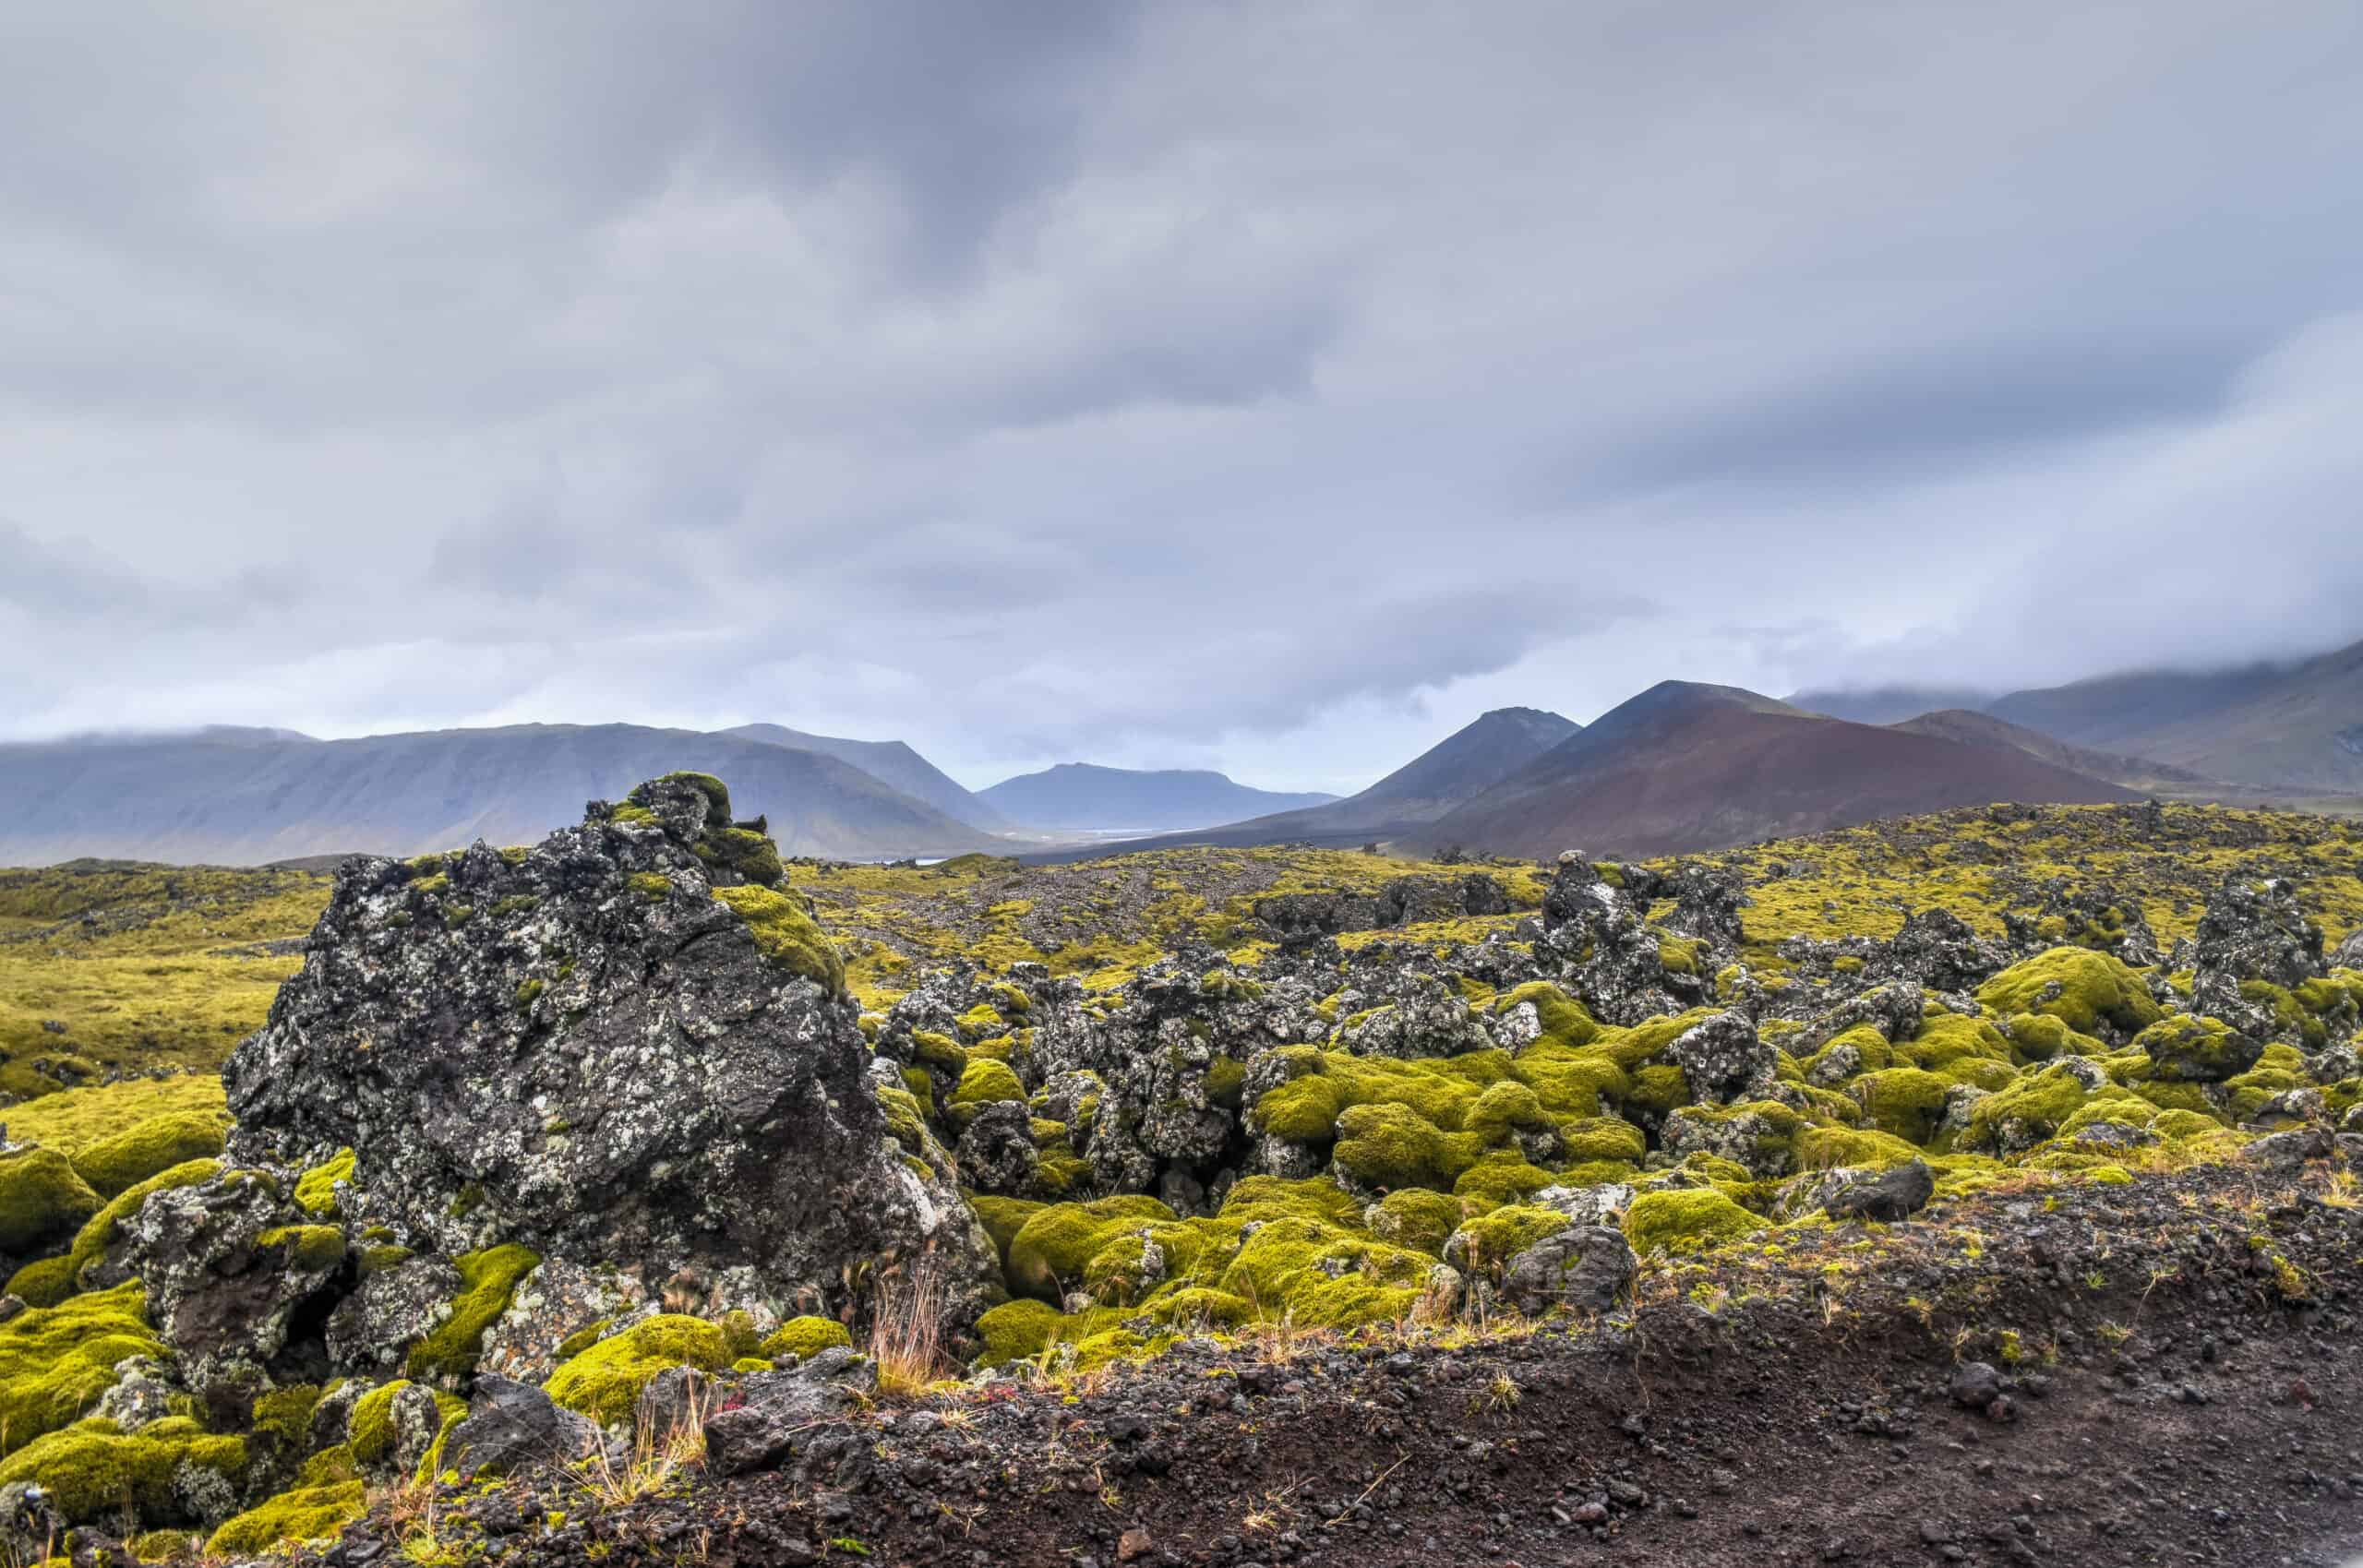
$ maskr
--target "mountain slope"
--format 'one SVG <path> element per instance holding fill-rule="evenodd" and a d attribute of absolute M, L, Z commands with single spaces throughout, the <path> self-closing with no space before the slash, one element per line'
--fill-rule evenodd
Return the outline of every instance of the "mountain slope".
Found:
<path fill-rule="evenodd" d="M 42 864 L 85 856 L 244 864 L 360 850 L 408 856 L 484 838 L 498 844 L 528 842 L 580 818 L 585 799 L 619 797 L 638 781 L 678 768 L 712 772 L 726 780 L 741 816 L 765 814 L 783 854 L 878 857 L 960 854 L 999 842 L 836 759 L 738 737 L 610 724 L 447 730 L 328 741 L 197 736 L 0 745 L 0 864 Z"/>
<path fill-rule="evenodd" d="M 1505 708 L 1489 712 L 1362 792 L 1322 809 L 1340 820 L 1413 821 L 1432 820 L 1475 796 L 1580 731 L 1581 726 L 1554 712 L 1529 708 Z"/>
<path fill-rule="evenodd" d="M 1413 846 L 1547 856 L 1565 849 L 1627 857 L 1721 847 L 1782 834 L 1817 832 L 1883 817 L 2004 800 L 2074 803 L 2134 800 L 2134 792 L 2073 772 L 2011 748 L 1979 746 L 1815 715 L 1740 688 L 1666 681 L 1629 700 L 1481 796 L 1410 836 Z"/>
<path fill-rule="evenodd" d="M 2102 751 L 2064 742 L 1987 713 L 1965 710 L 1947 710 L 1925 713 L 1887 728 L 1972 745 L 1998 748 L 2025 753 L 2058 767 L 2133 789 L 2189 791 L 2209 789 L 2215 782 L 2191 771 L 2130 755 Z"/>
<path fill-rule="evenodd" d="M 989 807 L 1026 827 L 1052 832 L 1171 831 L 1221 824 L 1272 812 L 1322 805 L 1337 798 L 1326 794 L 1270 792 L 1239 784 L 1217 772 L 1196 770 L 1124 770 L 1081 763 L 1063 763 L 1037 772 L 1015 776 L 977 793 Z"/>
<path fill-rule="evenodd" d="M 938 769 L 922 755 L 902 741 L 867 741 L 820 736 L 764 722 L 735 726 L 716 733 L 836 758 L 959 821 L 989 832 L 1005 832 L 1015 824 Z"/>
<path fill-rule="evenodd" d="M 2078 745 L 2130 753 L 2213 777 L 2256 784 L 2346 794 L 2363 793 L 2363 641 L 2290 665 L 2258 664 L 2200 674 L 2151 671 L 2090 679 L 2061 687 L 2015 692 L 1985 706 L 1994 715 Z"/>

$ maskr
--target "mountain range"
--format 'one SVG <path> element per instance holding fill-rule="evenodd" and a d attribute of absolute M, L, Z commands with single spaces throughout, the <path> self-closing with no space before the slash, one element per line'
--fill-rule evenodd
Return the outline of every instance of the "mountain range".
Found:
<path fill-rule="evenodd" d="M 1409 837 L 1408 846 L 1435 852 L 1457 847 L 1540 857 L 1568 849 L 1625 858 L 1722 846 L 1845 826 L 1882 817 L 1995 802 L 2101 803 L 2139 798 L 2125 788 L 2068 770 L 2007 742 L 1962 740 L 1817 715 L 1741 688 L 1668 680 L 1650 688 Z"/>
<path fill-rule="evenodd" d="M 2227 796 L 2363 796 L 2363 640 L 2308 659 L 2193 671 L 2153 669 L 2098 676 L 2061 686 L 1994 694 L 1950 688 L 1894 687 L 1852 690 L 1803 690 L 1788 699 L 1796 707 L 1843 718 L 1883 724 L 1946 709 L 1975 712 L 2069 745 L 2171 771 L 2157 775 L 2171 785 Z"/>
<path fill-rule="evenodd" d="M 1136 771 L 1071 762 L 1007 779 L 980 792 L 978 797 L 990 811 L 1026 828 L 1053 832 L 1146 832 L 1211 826 L 1266 813 L 1323 805 L 1337 798 L 1327 794 L 1271 792 L 1239 784 L 1220 772 L 1199 770 Z"/>
<path fill-rule="evenodd" d="M 1619 857 L 1690 851 L 1967 804 L 2113 802 L 2144 796 L 2345 807 L 2363 795 L 2363 642 L 2300 662 L 2186 674 L 2156 669 L 1997 696 L 1953 687 L 1799 692 L 1785 702 L 1737 688 L 1663 681 L 1584 726 L 1542 709 L 1490 711 L 1370 786 L 1345 798 L 1252 789 L 1211 771 L 1132 771 L 1070 762 L 970 792 L 902 741 L 855 741 L 759 723 L 715 733 L 615 724 L 457 729 L 323 741 L 286 730 L 216 727 L 178 735 L 0 744 L 0 864 L 38 864 L 81 856 L 250 863 L 365 850 L 410 855 L 483 838 L 517 844 L 577 819 L 586 798 L 618 796 L 641 779 L 682 767 L 724 776 L 742 815 L 764 814 L 784 853 L 862 859 L 1017 852 L 1061 858 L 1184 844 L 1308 844 L 1548 856 L 1568 847 Z"/>
<path fill-rule="evenodd" d="M 84 856 L 244 864 L 362 851 L 408 856 L 466 844 L 478 837 L 501 844 L 530 842 L 581 817 L 586 799 L 620 798 L 636 782 L 680 768 L 712 772 L 726 780 L 740 816 L 764 815 L 783 854 L 849 856 L 944 856 L 996 847 L 1002 841 L 835 757 L 739 736 L 624 724 L 526 725 L 322 740 L 267 732 L 210 730 L 188 736 L 83 739 L 0 746 L 0 864 L 43 864 Z"/>

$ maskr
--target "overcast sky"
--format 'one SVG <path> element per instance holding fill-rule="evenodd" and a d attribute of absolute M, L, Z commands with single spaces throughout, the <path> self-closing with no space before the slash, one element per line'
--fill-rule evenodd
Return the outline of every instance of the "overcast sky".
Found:
<path fill-rule="evenodd" d="M 1585 719 L 1667 676 L 1764 688 L 1912 679 L 2013 687 L 2150 662 L 2286 656 L 2363 634 L 2363 7 L 2309 4 L 110 4 L 0 6 L 0 736 L 231 721 L 333 734 L 533 720 L 717 725 L 754 719 L 915 743 L 971 785 L 1053 760 L 1218 767 L 1266 786 L 1356 788 L 1488 707 L 1525 702 Z"/>

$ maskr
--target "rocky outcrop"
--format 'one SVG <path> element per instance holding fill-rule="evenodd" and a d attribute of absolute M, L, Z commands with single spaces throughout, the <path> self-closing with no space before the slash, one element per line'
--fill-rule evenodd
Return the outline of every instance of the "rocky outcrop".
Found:
<path fill-rule="evenodd" d="M 1964 920 L 1949 911 L 1933 907 L 1920 910 L 1907 917 L 1901 930 L 1866 966 L 1865 976 L 1874 980 L 1904 980 L 1933 991 L 1967 993 L 2008 965 L 2009 958 L 1998 944 L 1978 937 Z"/>
<path fill-rule="evenodd" d="M 1454 877 L 1415 875 L 1395 878 L 1374 892 L 1315 892 L 1274 894 L 1256 899 L 1251 907 L 1253 917 L 1268 928 L 1285 947 L 1300 947 L 1345 932 L 1384 929 L 1401 926 L 1508 913 L 1513 905 L 1497 878 L 1481 872 Z"/>
<path fill-rule="evenodd" d="M 858 1306 L 857 1285 L 928 1254 L 951 1323 L 970 1321 L 995 1289 L 991 1249 L 946 1175 L 902 1157 L 866 1074 L 870 1056 L 834 950 L 793 893 L 778 891 L 779 863 L 758 830 L 732 823 L 720 783 L 685 774 L 643 786 L 620 807 L 594 802 L 583 822 L 523 851 L 486 846 L 412 862 L 360 857 L 343 866 L 298 976 L 282 987 L 266 1027 L 241 1046 L 225 1070 L 239 1161 L 304 1167 L 354 1150 L 349 1220 L 388 1226 L 406 1245 L 451 1256 L 497 1242 L 518 1242 L 545 1257 L 618 1266 L 690 1299 L 799 1311 Z"/>
<path fill-rule="evenodd" d="M 2249 987 L 2254 982 L 2287 992 L 2325 974 L 2323 933 L 2299 905 L 2293 886 L 2285 880 L 2245 880 L 2229 877 L 2211 898 L 2187 954 L 2193 972 L 2191 1011 L 2223 1020 L 2243 1035 L 2269 1040 L 2287 1033 L 2285 1013 Z M 2352 1026 L 2351 1006 L 2332 1023 Z"/>
<path fill-rule="evenodd" d="M 1543 905 L 1541 945 L 1563 964 L 1563 981 L 1601 1021 L 1625 1026 L 1650 1016 L 1678 1011 L 1708 997 L 1715 955 L 1708 939 L 1693 939 L 1670 966 L 1666 938 L 1647 925 L 1642 908 L 1591 863 L 1572 854 L 1563 856 Z"/>

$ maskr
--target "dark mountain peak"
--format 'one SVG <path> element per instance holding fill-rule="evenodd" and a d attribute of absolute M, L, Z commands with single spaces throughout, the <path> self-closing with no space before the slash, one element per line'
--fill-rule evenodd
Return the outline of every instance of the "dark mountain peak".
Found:
<path fill-rule="evenodd" d="M 2002 801 L 2103 802 L 2133 798 L 2128 791 L 1990 740 L 1980 746 L 1812 714 L 1741 688 L 1666 680 L 1640 693 L 1412 837 L 1413 844 L 1541 856 L 1567 848 L 1623 856 L 1687 852 L 1949 807 Z"/>
<path fill-rule="evenodd" d="M 1525 707 L 1508 707 L 1487 712 L 1397 771 L 1344 803 L 1354 808 L 1377 808 L 1399 820 L 1426 820 L 1477 794 L 1581 730 L 1581 726 L 1553 712 Z"/>

